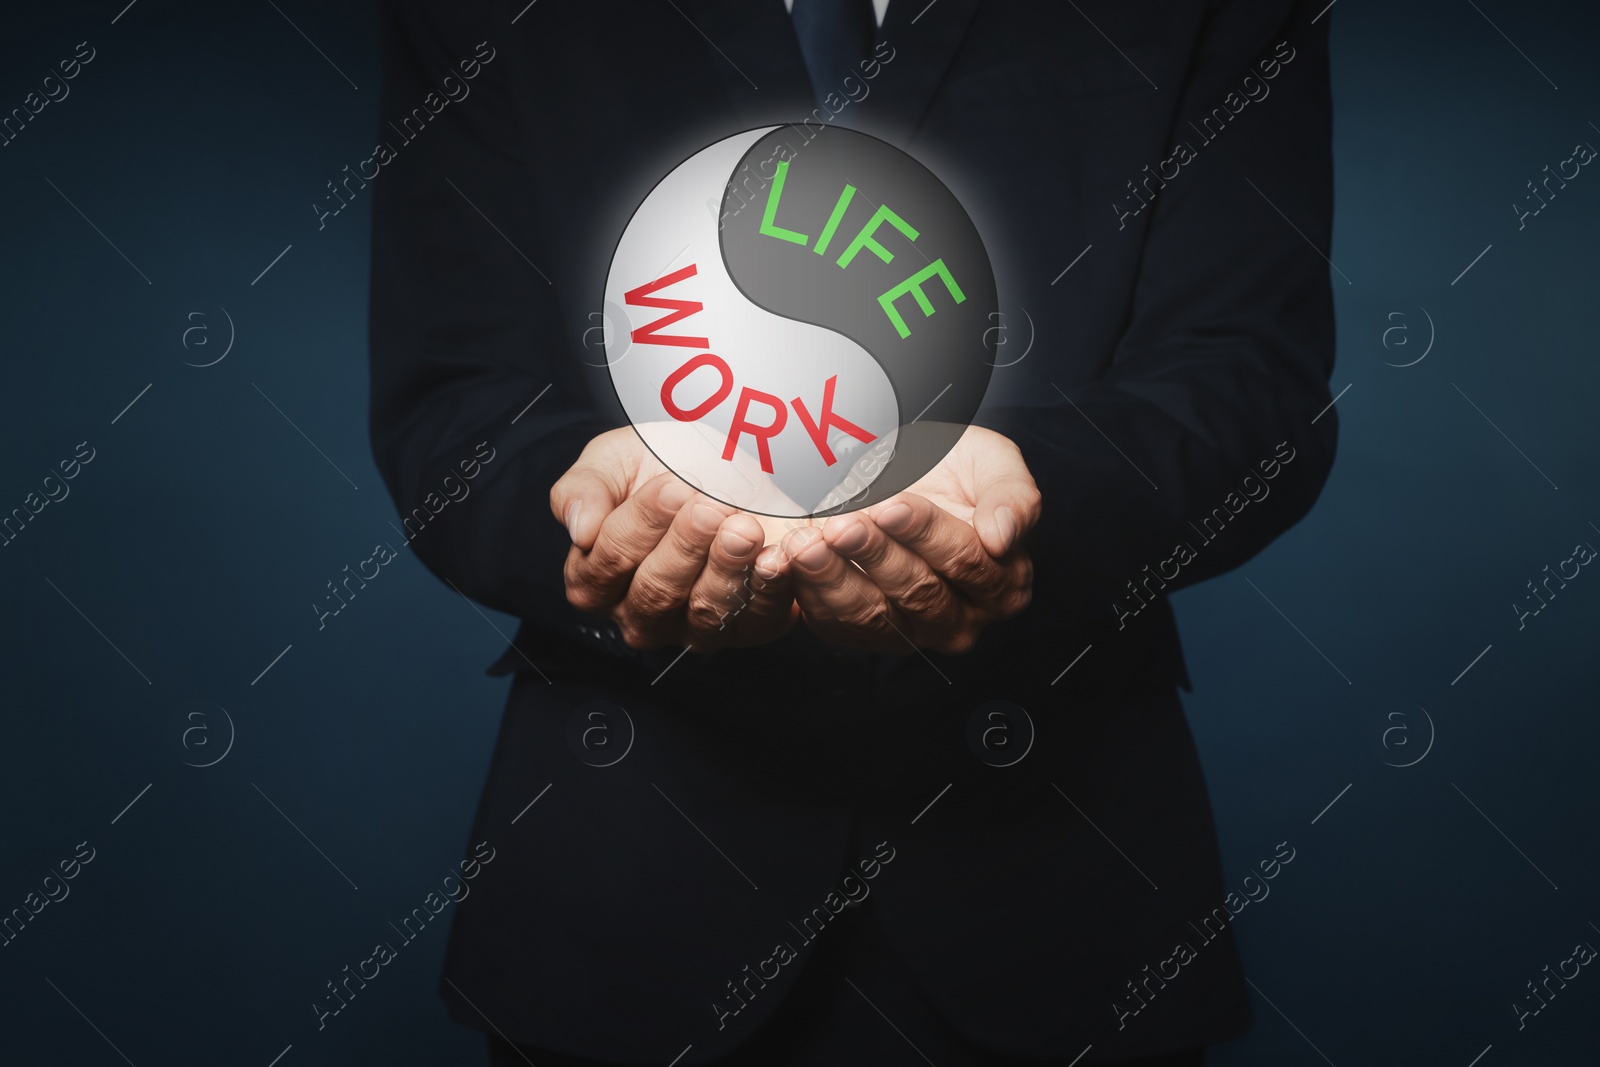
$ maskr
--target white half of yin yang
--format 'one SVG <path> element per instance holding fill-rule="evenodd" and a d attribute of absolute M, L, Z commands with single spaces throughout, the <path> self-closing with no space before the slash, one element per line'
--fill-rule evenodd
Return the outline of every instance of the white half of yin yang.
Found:
<path fill-rule="evenodd" d="M 900 413 L 891 383 L 871 354 L 852 340 L 826 328 L 778 316 L 751 303 L 729 278 L 720 251 L 718 220 L 725 188 L 747 149 L 773 128 L 745 131 L 707 147 L 677 167 L 646 197 L 626 228 L 612 261 L 604 295 L 609 317 L 622 314 L 606 331 L 607 364 L 621 405 L 646 445 L 665 466 L 705 493 L 742 510 L 785 517 L 802 517 L 839 505 L 865 491 L 892 454 Z M 693 423 L 674 420 L 661 402 L 665 379 L 704 350 L 718 355 L 732 371 L 733 387 L 724 400 Z M 742 433 L 733 460 L 722 459 L 728 435 L 744 387 L 780 398 L 786 406 L 784 427 L 769 439 L 773 473 L 762 472 L 754 437 Z M 705 349 L 629 341 L 631 333 L 672 313 L 667 309 L 626 304 L 625 293 L 694 263 L 697 273 L 651 294 L 655 297 L 699 301 L 703 309 L 658 330 L 660 334 L 707 338 Z M 791 403 L 799 397 L 814 421 L 821 421 L 825 381 L 836 376 L 833 413 L 876 437 L 869 445 L 835 428 L 828 432 L 835 463 L 827 464 Z M 691 412 L 718 390 L 723 377 L 715 366 L 701 366 L 678 382 L 670 395 L 679 409 Z M 752 400 L 745 419 L 761 426 L 777 418 L 768 404 Z M 759 216 L 765 205 L 757 198 L 741 210 Z"/>

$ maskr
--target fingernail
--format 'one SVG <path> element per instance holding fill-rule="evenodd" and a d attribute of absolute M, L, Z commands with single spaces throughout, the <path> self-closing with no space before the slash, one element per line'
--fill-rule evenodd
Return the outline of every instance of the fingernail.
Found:
<path fill-rule="evenodd" d="M 748 554 L 755 546 L 755 541 L 730 529 L 723 529 L 718 536 L 719 543 L 726 554 L 733 558 L 741 558 Z M 699 518 L 698 509 L 695 518 Z"/>
<path fill-rule="evenodd" d="M 676 511 L 694 495 L 694 489 L 682 480 L 675 479 L 662 487 L 659 496 L 660 503 L 669 510 Z"/>
<path fill-rule="evenodd" d="M 724 516 L 715 509 L 705 504 L 696 504 L 691 511 L 691 523 L 698 532 L 709 535 L 715 533 L 723 521 Z"/>
<path fill-rule="evenodd" d="M 822 569 L 827 562 L 829 550 L 818 528 L 806 527 L 795 531 L 786 540 L 785 549 L 790 558 L 805 571 L 816 571 Z"/>
<path fill-rule="evenodd" d="M 839 551 L 846 554 L 853 554 L 861 550 L 868 541 L 869 534 L 865 525 L 858 520 L 849 524 L 843 531 L 833 538 L 833 546 Z"/>
<path fill-rule="evenodd" d="M 1009 506 L 999 506 L 994 513 L 995 522 L 1002 541 L 1003 551 L 1009 550 L 1013 543 L 1016 533 L 1017 525 L 1014 513 Z"/>
<path fill-rule="evenodd" d="M 792 558 L 819 536 L 817 528 L 810 526 L 804 526 L 791 531 L 782 539 L 782 545 L 786 553 Z"/>
<path fill-rule="evenodd" d="M 569 504 L 565 518 L 565 526 L 574 545 L 578 544 L 577 524 L 582 508 L 582 500 Z"/>
<path fill-rule="evenodd" d="M 773 547 L 761 553 L 757 559 L 754 566 L 755 571 L 759 577 L 765 580 L 775 580 L 781 572 L 781 562 L 782 554 L 780 549 Z"/>
<path fill-rule="evenodd" d="M 809 572 L 821 571 L 827 563 L 829 550 L 824 542 L 818 539 L 815 543 L 809 546 L 794 558 L 797 565 Z"/>
<path fill-rule="evenodd" d="M 903 533 L 909 528 L 913 514 L 911 507 L 903 502 L 897 502 L 888 505 L 874 515 L 874 520 L 882 529 L 892 534 Z"/>

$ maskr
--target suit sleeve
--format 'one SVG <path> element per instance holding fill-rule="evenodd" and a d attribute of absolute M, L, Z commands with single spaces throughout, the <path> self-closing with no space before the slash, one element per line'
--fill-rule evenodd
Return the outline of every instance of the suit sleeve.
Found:
<path fill-rule="evenodd" d="M 1035 608 L 1109 621 L 1140 605 L 1127 583 L 1161 596 L 1226 571 L 1249 559 L 1310 510 L 1331 468 L 1337 431 L 1327 383 L 1335 352 L 1329 250 L 1332 208 L 1331 117 L 1325 26 L 1310 26 L 1304 5 L 1255 2 L 1215 4 L 1196 47 L 1168 143 L 1192 141 L 1200 152 L 1127 227 L 1142 225 L 1143 248 L 1130 318 L 1107 370 L 1094 381 L 1042 384 L 1042 404 L 991 409 L 976 420 L 1016 440 L 1042 491 L 1045 513 L 1029 541 L 1036 565 Z M 1186 126 L 1223 102 L 1276 54 L 1281 67 L 1264 100 L 1251 104 L 1208 146 Z M 1137 230 L 1112 239 L 1141 239 Z"/>
<path fill-rule="evenodd" d="M 576 617 L 565 601 L 560 564 L 570 543 L 548 509 L 548 490 L 592 436 L 616 424 L 593 404 L 581 372 L 581 360 L 560 324 L 556 283 L 546 276 L 554 259 L 538 231 L 530 146 L 533 135 L 514 103 L 511 47 L 484 4 L 462 1 L 449 5 L 398 2 L 384 7 L 382 115 L 405 126 L 384 122 L 379 139 L 394 152 L 375 180 L 370 321 L 371 441 L 378 467 L 397 506 L 410 544 L 426 566 L 466 595 L 495 609 L 554 626 Z"/>

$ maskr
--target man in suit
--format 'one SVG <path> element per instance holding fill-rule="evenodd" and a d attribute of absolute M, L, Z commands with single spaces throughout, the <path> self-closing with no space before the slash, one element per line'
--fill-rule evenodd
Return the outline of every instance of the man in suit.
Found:
<path fill-rule="evenodd" d="M 489 1032 L 494 1063 L 810 1064 L 1198 1063 L 1202 1046 L 1240 1034 L 1249 1018 L 1204 783 L 1176 690 L 1188 685 L 1167 593 L 1240 565 L 1310 509 L 1332 464 L 1336 425 L 1326 381 L 1332 363 L 1330 111 L 1324 22 L 1296 0 L 1081 1 L 957 0 L 746 0 L 392 5 L 385 30 L 384 117 L 412 113 L 448 76 L 472 78 L 374 178 L 373 450 L 402 514 L 430 519 L 410 542 L 423 562 L 465 595 L 523 621 L 494 673 L 514 676 L 473 834 L 499 853 L 455 919 L 441 992 L 457 1020 Z M 977 423 L 924 481 L 869 510 L 787 527 L 733 511 L 656 465 L 619 410 L 607 380 L 598 304 L 612 250 L 632 210 L 674 164 L 732 132 L 810 117 L 852 126 L 910 152 L 950 187 L 973 218 L 993 260 L 1008 335 Z M 1000 720 L 1026 749 L 1003 760 L 972 739 Z M 487 454 L 460 503 L 434 507 L 441 482 Z M 741 579 L 755 595 L 729 620 L 714 609 Z M 595 729 L 614 747 L 593 759 Z"/>

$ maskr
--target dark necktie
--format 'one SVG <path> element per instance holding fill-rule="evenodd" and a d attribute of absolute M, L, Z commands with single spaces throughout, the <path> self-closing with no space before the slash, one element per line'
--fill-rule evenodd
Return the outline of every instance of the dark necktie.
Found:
<path fill-rule="evenodd" d="M 819 104 L 831 93 L 843 100 L 846 96 L 844 78 L 854 75 L 860 82 L 858 65 L 871 51 L 875 34 L 872 0 L 793 0 L 792 19 L 816 99 Z"/>

